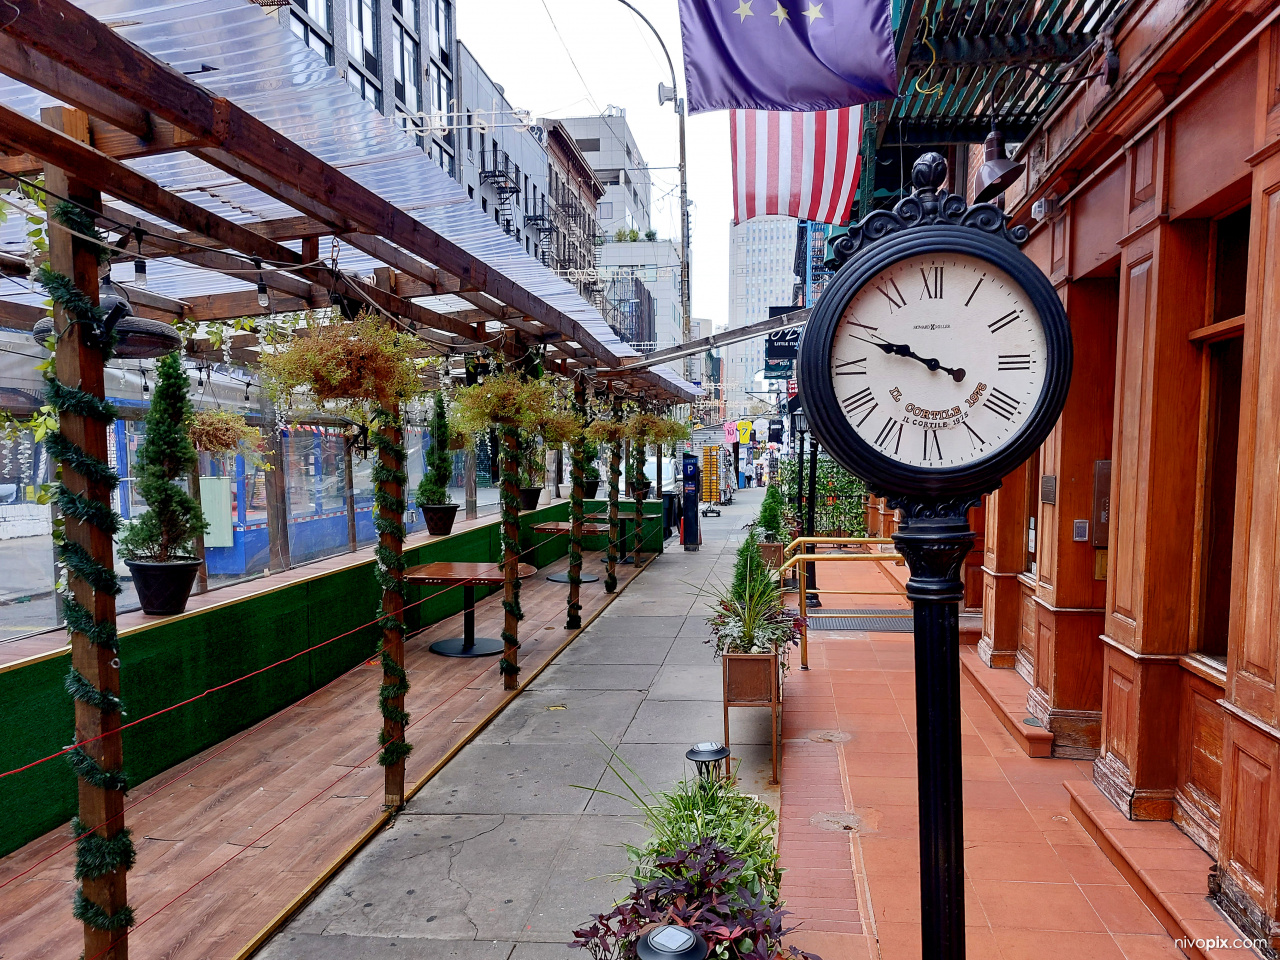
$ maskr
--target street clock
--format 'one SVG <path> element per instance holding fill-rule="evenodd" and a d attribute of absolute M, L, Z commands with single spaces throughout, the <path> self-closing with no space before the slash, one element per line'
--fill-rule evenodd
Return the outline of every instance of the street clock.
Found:
<path fill-rule="evenodd" d="M 1059 418 L 1071 378 L 1072 342 L 1064 310 L 1050 282 L 1017 247 L 1028 238 L 1025 227 L 1010 227 L 1003 211 L 991 204 L 970 205 L 941 189 L 947 166 L 939 154 L 925 153 L 911 171 L 915 191 L 889 211 L 875 211 L 832 242 L 832 263 L 840 268 L 815 307 L 800 344 L 797 377 L 809 427 L 832 456 L 900 511 L 901 523 L 891 539 L 911 569 L 905 592 L 913 604 L 921 874 L 921 932 L 924 954 L 936 960 L 961 960 L 965 957 L 963 808 L 959 658 L 959 605 L 964 596 L 963 566 L 975 543 L 966 512 L 1041 444 Z"/>
<path fill-rule="evenodd" d="M 890 211 L 876 211 L 835 242 L 833 254 L 846 260 L 814 309 L 799 350 L 798 382 L 812 429 L 832 456 L 878 491 L 891 496 L 957 499 L 989 492 L 1041 444 L 1059 417 L 1069 384 L 1072 361 L 1070 330 L 1061 302 L 1047 278 L 1016 246 L 1026 238 L 1025 227 L 1008 228 L 1005 215 L 992 204 L 967 206 L 961 198 L 938 190 L 946 166 L 937 154 L 925 154 L 912 172 L 916 191 Z"/>

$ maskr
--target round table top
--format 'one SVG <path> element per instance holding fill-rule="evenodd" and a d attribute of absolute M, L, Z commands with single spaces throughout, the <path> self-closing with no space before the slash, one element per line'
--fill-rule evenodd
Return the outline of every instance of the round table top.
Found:
<path fill-rule="evenodd" d="M 504 573 L 495 562 L 462 562 L 438 561 L 408 568 L 405 572 L 405 581 L 409 583 L 436 583 L 469 582 L 481 584 L 492 584 L 504 582 Z M 520 563 L 518 569 L 518 577 L 522 579 L 536 575 L 537 568 L 529 564 Z"/>
<path fill-rule="evenodd" d="M 584 517 L 585 520 L 594 521 L 601 521 L 606 522 L 610 519 L 608 513 L 600 513 L 598 514 L 591 514 Z M 618 518 L 619 521 L 635 521 L 634 512 L 625 513 L 619 509 Z"/>

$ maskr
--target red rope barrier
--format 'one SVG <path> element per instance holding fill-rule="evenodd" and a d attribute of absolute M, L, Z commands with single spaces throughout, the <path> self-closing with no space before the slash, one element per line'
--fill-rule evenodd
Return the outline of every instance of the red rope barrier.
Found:
<path fill-rule="evenodd" d="M 167 713 L 281 665 L 338 640 L 378 624 L 381 618 L 376 618 L 371 621 L 302 650 L 292 655 L 220 685 L 208 689 L 199 694 L 127 723 L 116 729 L 72 744 L 55 753 L 0 774 L 0 779 L 22 772 L 66 754 L 81 746 L 123 731 L 161 715 Z M 403 609 L 408 610 L 458 587 L 465 586 L 481 578 L 475 577 L 447 585 L 437 592 L 406 605 Z M 553 533 L 545 540 L 518 555 L 522 556 L 544 546 L 554 538 L 569 535 L 565 533 Z M 499 570 L 503 564 L 499 561 L 491 565 L 490 570 Z"/>
<path fill-rule="evenodd" d="M 130 932 L 134 931 L 176 902 L 224 867 L 240 856 L 246 850 L 252 848 L 273 831 L 281 826 L 306 807 L 330 791 L 341 781 L 357 770 L 361 769 L 381 751 L 379 747 L 300 805 L 253 840 L 242 846 L 232 855 L 132 927 Z M 448 696 L 406 727 L 405 733 L 440 709 L 456 696 L 465 690 L 472 680 L 468 678 Z M 89 960 L 96 960 L 108 951 L 123 938 L 118 938 Z"/>

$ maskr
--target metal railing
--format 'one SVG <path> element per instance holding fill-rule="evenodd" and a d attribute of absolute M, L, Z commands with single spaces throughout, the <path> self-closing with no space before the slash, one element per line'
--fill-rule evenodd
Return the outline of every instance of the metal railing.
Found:
<path fill-rule="evenodd" d="M 788 569 L 796 568 L 798 581 L 799 613 L 801 621 L 800 649 L 802 670 L 808 670 L 808 631 L 807 592 L 831 595 L 878 596 L 906 596 L 905 589 L 871 591 L 807 588 L 807 564 L 815 562 L 865 562 L 902 564 L 906 559 L 899 553 L 836 554 L 796 553 L 797 548 L 821 545 L 875 545 L 892 544 L 892 540 L 886 538 L 830 537 L 800 537 L 791 542 L 783 549 L 784 561 L 778 568 L 779 580 Z M 900 614 L 878 614 L 877 616 L 888 618 L 904 618 L 914 616 L 911 611 Z M 893 578 L 885 571 L 887 577 Z"/>

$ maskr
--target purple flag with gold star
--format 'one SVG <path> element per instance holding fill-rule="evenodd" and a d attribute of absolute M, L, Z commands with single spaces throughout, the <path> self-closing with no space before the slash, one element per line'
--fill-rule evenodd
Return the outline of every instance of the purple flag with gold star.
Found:
<path fill-rule="evenodd" d="M 680 0 L 683 47 L 690 113 L 729 109 L 805 112 L 832 110 L 897 96 L 897 70 L 889 0 Z"/>

